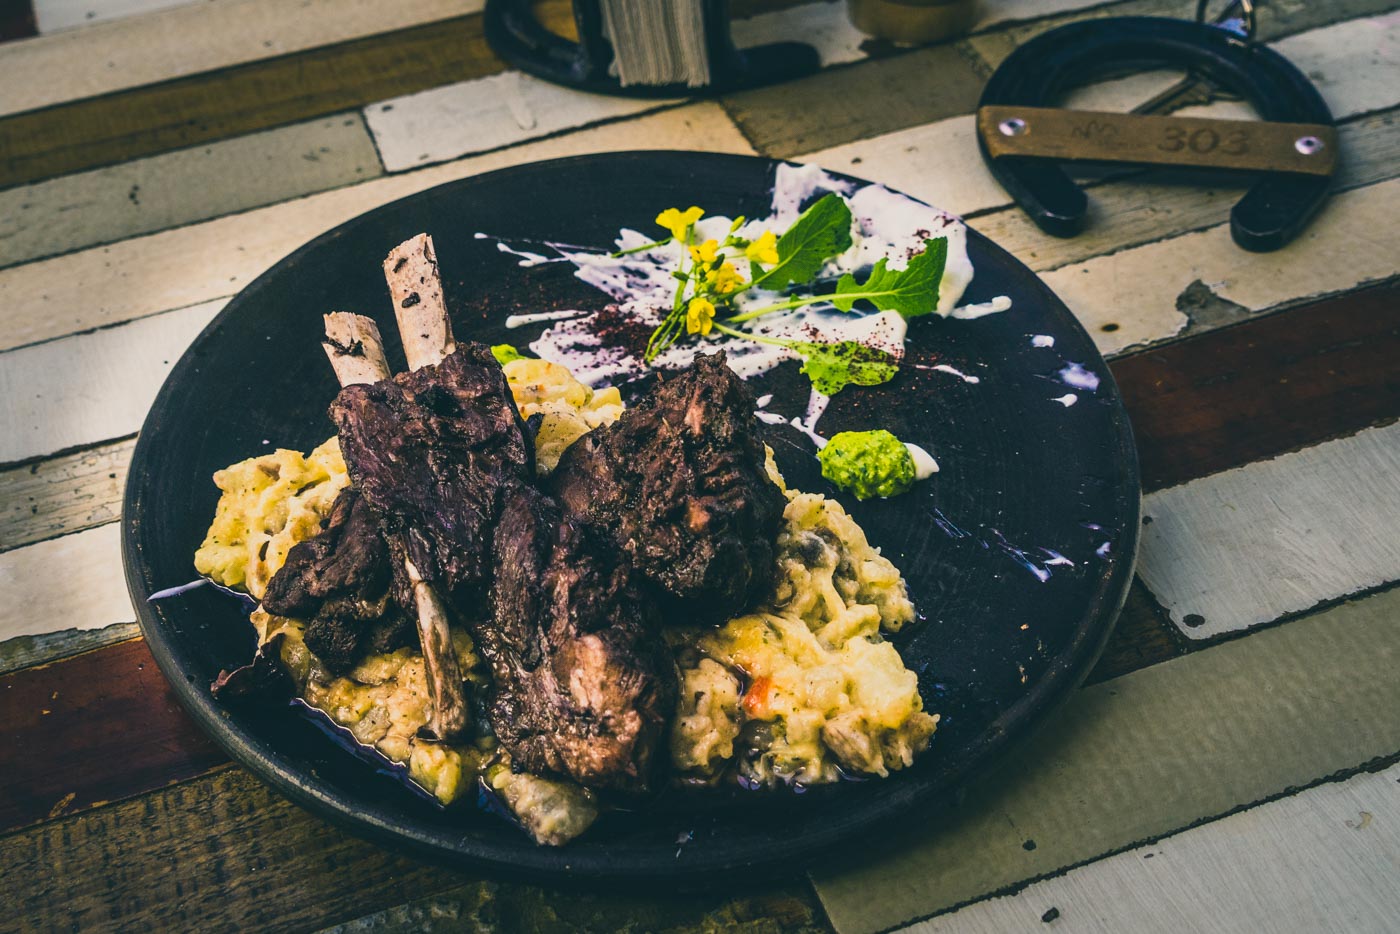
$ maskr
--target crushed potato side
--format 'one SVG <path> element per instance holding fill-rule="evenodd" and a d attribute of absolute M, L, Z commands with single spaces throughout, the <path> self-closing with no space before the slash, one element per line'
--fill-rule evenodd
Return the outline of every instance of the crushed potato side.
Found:
<path fill-rule="evenodd" d="M 535 437 L 537 468 L 541 475 L 547 475 L 553 471 L 565 449 L 581 436 L 597 427 L 611 423 L 622 413 L 623 405 L 618 389 L 610 387 L 596 391 L 575 379 L 566 367 L 540 359 L 522 358 L 508 362 L 503 368 L 521 416 L 527 420 L 538 414 L 543 417 Z"/>
<path fill-rule="evenodd" d="M 923 711 L 916 678 L 880 631 L 897 631 L 916 615 L 898 570 L 870 544 L 857 523 L 833 499 L 783 488 L 788 501 L 778 541 L 778 581 L 769 604 L 711 631 L 687 630 L 679 638 L 698 660 L 682 667 L 681 705 L 672 732 L 673 759 L 678 769 L 699 780 L 715 781 L 732 763 L 751 785 L 818 784 L 838 780 L 843 772 L 884 776 L 907 765 L 928 745 L 939 718 Z"/>
<path fill-rule="evenodd" d="M 241 588 L 260 600 L 271 577 L 280 569 L 293 545 L 317 533 L 340 491 L 350 483 L 336 438 L 331 438 L 306 457 L 296 451 L 283 449 L 239 462 L 215 473 L 213 481 L 222 492 L 214 520 L 194 558 L 198 572 L 225 586 Z"/>

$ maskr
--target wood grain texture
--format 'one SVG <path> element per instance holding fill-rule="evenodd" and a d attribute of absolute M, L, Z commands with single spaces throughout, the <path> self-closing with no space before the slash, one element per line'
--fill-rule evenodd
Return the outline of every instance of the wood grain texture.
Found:
<path fill-rule="evenodd" d="M 34 0 L 35 12 L 40 31 L 46 34 L 152 12 L 189 3 L 193 0 Z"/>
<path fill-rule="evenodd" d="M 114 521 L 120 517 L 121 497 L 135 440 L 126 440 L 41 462 L 0 471 L 0 552 L 35 542 Z"/>
<path fill-rule="evenodd" d="M 870 61 L 845 69 L 826 71 L 786 83 L 724 96 L 723 105 L 759 153 L 785 158 L 972 111 L 976 105 L 985 77 L 957 45 L 943 45 Z"/>
<path fill-rule="evenodd" d="M 1392 248 L 1400 228 L 1400 178 L 1335 195 L 1299 237 L 1281 250 L 1265 254 L 1247 253 L 1234 245 L 1226 224 L 1054 269 L 1042 278 L 1059 295 L 1094 336 L 1101 351 L 1110 354 L 1179 333 L 1188 325 L 1188 310 L 1211 297 L 1237 307 L 1239 319 L 1253 312 L 1343 291 L 1400 274 L 1400 255 Z"/>
<path fill-rule="evenodd" d="M 1400 417 L 1400 283 L 1391 283 L 1300 307 L 1217 331 L 1208 339 L 1189 340 L 1117 359 L 1111 366 L 1134 425 L 1145 490 L 1153 491 L 1267 458 Z"/>
<path fill-rule="evenodd" d="M 503 69 L 486 45 L 479 16 L 457 18 L 228 68 L 221 72 L 193 76 L 19 114 L 0 120 L 0 188 L 137 158 L 331 114 L 449 82 L 481 77 Z"/>
<path fill-rule="evenodd" d="M 1400 767 L 1391 767 L 1318 786 L 1075 869 L 1011 895 L 992 899 L 901 929 L 909 934 L 979 934 L 1036 929 L 1037 922 L 1053 912 L 1053 930 L 1073 934 L 1116 934 L 1127 930 L 1144 934 L 1178 934 L 1209 919 L 1209 930 L 1237 934 L 1247 932 L 1388 931 L 1400 915 L 1400 886 L 1395 867 L 1400 864 Z"/>
<path fill-rule="evenodd" d="M 0 643 L 17 637 L 38 635 L 69 629 L 91 630 L 133 621 L 135 617 L 126 590 L 121 561 L 118 524 L 110 524 L 19 548 L 0 555 L 0 588 L 6 596 L 0 604 Z"/>
<path fill-rule="evenodd" d="M 224 303 L 217 301 L 146 318 L 118 327 L 30 346 L 4 354 L 0 376 L 0 424 L 7 425 L 7 432 L 0 435 L 0 464 L 16 462 L 134 434 L 138 430 L 161 384 L 184 350 Z"/>
<path fill-rule="evenodd" d="M 6 725 L 4 742 L 0 744 L 0 766 L 5 793 L 0 796 L 0 829 L 7 830 L 125 797 L 197 775 L 226 762 L 226 757 L 183 713 L 142 640 L 136 639 L 49 665 L 0 676 L 0 717 Z M 12 853 L 12 847 L 0 845 L 0 850 Z"/>
<path fill-rule="evenodd" d="M 262 206 L 374 178 L 382 173 L 375 147 L 359 113 L 347 113 L 0 191 L 0 267 Z"/>
<path fill-rule="evenodd" d="M 0 675 L 51 663 L 63 659 L 141 637 L 139 628 L 134 621 L 114 624 L 98 629 L 68 629 L 12 638 L 0 643 Z"/>
<path fill-rule="evenodd" d="M 495 75 L 430 89 L 372 105 L 363 112 L 387 170 L 394 172 L 507 146 L 565 130 L 655 110 L 678 102 L 585 94 L 512 70 Z"/>
<path fill-rule="evenodd" d="M 1400 449 L 1400 424 L 1392 424 L 1177 486 L 1146 497 L 1138 574 L 1188 638 L 1203 639 L 1255 626 L 1400 579 Z"/>
<path fill-rule="evenodd" d="M 793 886 L 730 898 L 715 895 L 681 897 L 655 892 L 619 891 L 600 894 L 491 882 L 413 860 L 343 833 L 284 800 L 244 771 L 228 769 L 136 799 L 45 824 L 5 838 L 0 848 L 0 898 L 18 916 L 36 920 L 37 930 L 62 930 L 88 925 L 139 929 L 308 931 L 359 918 L 390 905 L 418 902 L 380 920 L 374 916 L 345 930 L 419 928 L 420 920 L 454 921 L 453 930 L 626 930 L 683 931 L 709 931 L 727 922 L 761 931 L 820 930 L 819 909 L 804 891 Z M 439 910 L 457 914 L 443 920 Z"/>
<path fill-rule="evenodd" d="M 8 91 L 0 101 L 0 115 L 17 113 L 238 65 L 478 12 L 483 0 L 398 0 L 394 4 L 368 0 L 303 0 L 291 5 L 282 0 L 220 0 L 190 4 L 137 18 L 103 22 L 7 48 L 0 57 L 0 85 Z"/>
<path fill-rule="evenodd" d="M 753 151 L 716 103 L 700 103 L 535 142 L 485 155 L 317 194 L 297 200 L 0 271 L 0 306 L 6 310 L 6 326 L 0 334 L 0 350 L 230 296 L 238 291 L 271 264 L 317 234 L 374 207 L 445 182 L 515 164 L 582 153 L 643 148 L 670 148 L 747 153 Z"/>
<path fill-rule="evenodd" d="M 1220 815 L 1343 770 L 1355 768 L 1400 749 L 1400 680 L 1392 676 L 1400 661 L 1399 588 L 1272 628 L 1084 689 L 1064 705 L 1056 721 L 1027 741 L 969 794 L 963 805 L 946 820 L 911 813 L 903 828 L 874 831 L 850 845 L 833 865 L 816 868 L 812 875 L 830 919 L 841 934 L 866 934 L 910 921 Z"/>

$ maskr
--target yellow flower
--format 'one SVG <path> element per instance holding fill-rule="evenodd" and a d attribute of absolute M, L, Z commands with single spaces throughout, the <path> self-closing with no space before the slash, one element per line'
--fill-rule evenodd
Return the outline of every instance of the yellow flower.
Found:
<path fill-rule="evenodd" d="M 692 206 L 683 212 L 676 208 L 669 208 L 660 213 L 655 220 L 658 225 L 669 230 L 674 238 L 678 241 L 685 242 L 687 235 L 687 230 L 703 216 L 703 210 L 696 206 Z"/>
<path fill-rule="evenodd" d="M 718 246 L 717 241 L 713 239 L 708 239 L 698 246 L 690 246 L 689 250 L 692 260 L 698 263 L 710 264 L 716 260 Z"/>
<path fill-rule="evenodd" d="M 691 299 L 687 306 L 686 319 L 687 333 L 692 334 L 708 335 L 712 329 L 715 307 L 711 301 L 702 297 L 696 297 Z"/>
<path fill-rule="evenodd" d="M 725 261 L 720 267 L 712 272 L 707 278 L 707 283 L 712 291 L 720 295 L 725 295 L 737 289 L 744 283 L 733 264 Z"/>
<path fill-rule="evenodd" d="M 755 261 L 770 265 L 778 262 L 779 258 L 776 248 L 776 236 L 772 231 L 766 231 L 756 240 L 751 242 L 746 249 L 745 254 L 750 261 Z"/>

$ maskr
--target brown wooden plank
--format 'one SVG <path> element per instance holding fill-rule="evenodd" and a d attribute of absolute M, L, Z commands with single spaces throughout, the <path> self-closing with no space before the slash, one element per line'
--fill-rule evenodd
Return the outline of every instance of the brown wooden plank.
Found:
<path fill-rule="evenodd" d="M 1394 281 L 1249 321 L 1183 341 L 1115 360 L 1111 367 L 1123 393 L 1135 430 L 1146 491 L 1159 489 L 1346 434 L 1400 415 L 1400 283 Z"/>
<path fill-rule="evenodd" d="M 5 724 L 0 746 L 0 829 L 8 829 L 136 794 L 200 774 L 227 761 L 223 754 L 183 712 L 143 642 L 137 639 L 44 666 L 0 676 L 0 723 Z"/>
<path fill-rule="evenodd" d="M 827 930 L 810 889 L 798 884 L 733 899 L 726 895 L 674 896 L 658 893 L 557 891 L 522 884 L 494 883 L 404 857 L 335 829 L 289 802 L 241 769 L 229 769 L 78 816 L 54 820 L 0 841 L 0 899 L 8 917 L 26 919 L 27 930 L 118 929 L 129 930 L 251 930 L 308 931 L 418 899 L 448 892 L 454 930 L 613 930 L 699 931 L 763 921 L 759 930 Z M 411 904 L 401 922 L 419 930 Z"/>
<path fill-rule="evenodd" d="M 326 115 L 447 83 L 495 74 L 506 67 L 486 46 L 479 15 L 461 17 L 243 65 L 239 67 L 28 112 L 0 120 L 0 188 Z"/>
<path fill-rule="evenodd" d="M 0 42 L 34 36 L 38 33 L 32 0 L 0 0 Z"/>
<path fill-rule="evenodd" d="M 960 45 L 942 45 L 864 62 L 844 68 L 831 69 L 794 81 L 724 96 L 722 104 L 760 154 L 785 158 L 968 112 L 975 108 L 986 77 L 979 69 L 974 53 L 965 53 Z"/>

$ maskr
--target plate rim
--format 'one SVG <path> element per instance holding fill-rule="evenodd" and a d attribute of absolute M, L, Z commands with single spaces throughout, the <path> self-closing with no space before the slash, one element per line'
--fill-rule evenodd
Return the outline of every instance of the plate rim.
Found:
<path fill-rule="evenodd" d="M 184 673 L 148 599 L 149 593 L 141 577 L 139 484 L 152 436 L 152 425 L 193 358 L 192 351 L 241 310 L 242 300 L 285 266 L 378 213 L 391 211 L 407 202 L 516 175 L 584 168 L 591 163 L 666 158 L 779 166 L 810 164 L 761 156 L 682 150 L 628 150 L 568 156 L 520 164 L 445 182 L 375 206 L 341 222 L 288 252 L 241 288 L 191 342 L 166 377 L 143 422 L 123 492 L 121 546 L 124 576 L 140 630 L 158 666 L 185 711 L 234 760 L 297 804 L 366 838 L 453 866 L 485 871 L 498 877 L 567 883 L 603 884 L 657 880 L 677 883 L 676 866 L 655 866 L 645 861 L 593 860 L 573 846 L 550 847 L 533 844 L 503 846 L 473 837 L 470 831 L 454 834 L 456 841 L 434 840 L 354 806 L 354 797 L 338 793 L 283 768 L 270 745 L 232 723 L 204 685 Z M 1141 489 L 1139 462 L 1130 419 L 1113 375 L 1082 323 L 1069 311 L 1068 320 L 1094 349 L 1103 387 L 1112 398 L 1109 421 L 1116 434 L 1115 462 L 1122 468 L 1113 493 L 1125 519 L 1123 537 L 1114 541 L 1117 557 L 1099 593 L 1075 625 L 1072 643 L 1033 686 L 997 716 L 960 772 L 924 786 L 907 783 L 889 789 L 901 799 L 887 804 L 871 796 L 856 819 L 843 819 L 805 833 L 800 849 L 685 864 L 684 889 L 703 889 L 718 883 L 772 878 L 802 871 L 814 853 L 894 819 L 988 772 L 1031 735 L 1043 728 L 1088 676 L 1114 630 L 1134 577 L 1140 535 Z M 1064 305 L 1042 277 L 996 243 L 968 226 L 967 240 L 980 240 L 1024 268 L 1050 297 Z M 833 171 L 831 175 L 863 186 L 881 183 Z"/>

